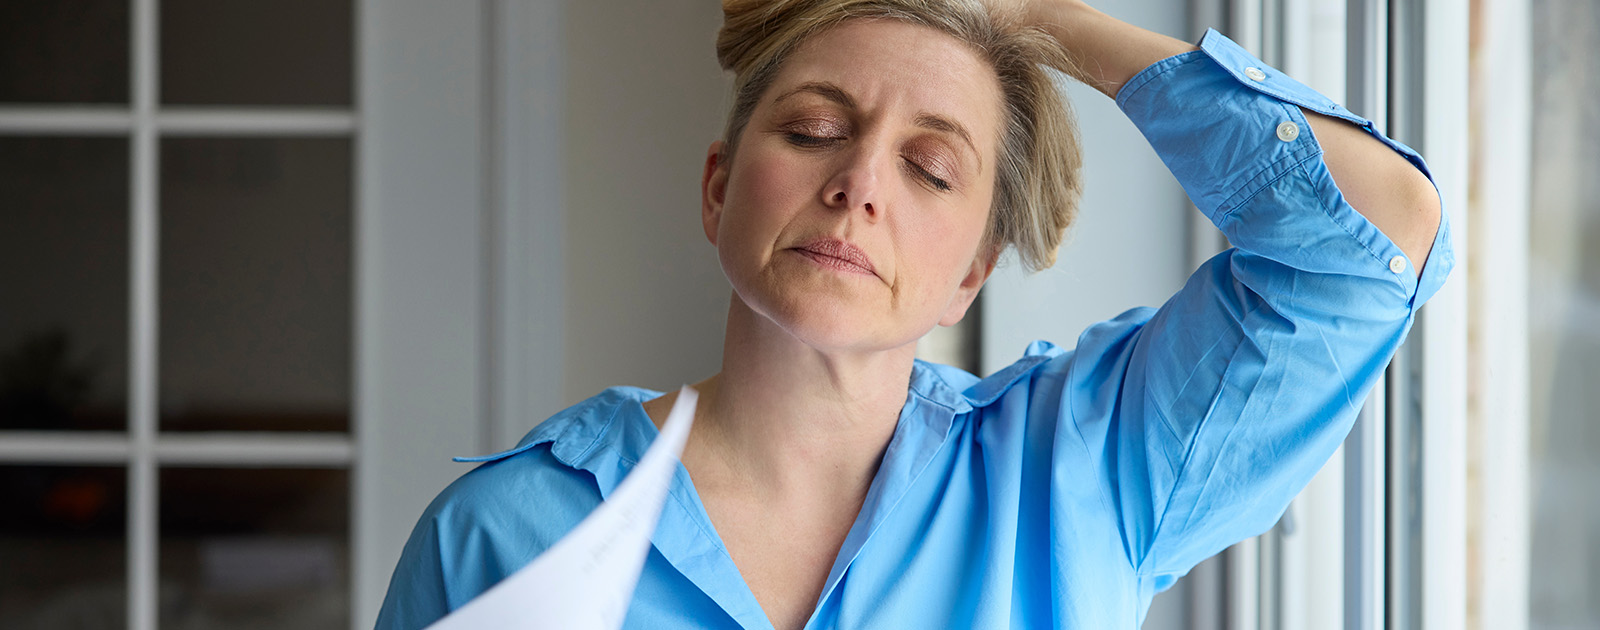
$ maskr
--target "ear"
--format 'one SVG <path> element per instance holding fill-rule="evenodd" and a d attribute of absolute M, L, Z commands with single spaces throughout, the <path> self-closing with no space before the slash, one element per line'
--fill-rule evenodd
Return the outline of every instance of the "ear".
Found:
<path fill-rule="evenodd" d="M 705 234 L 711 244 L 716 245 L 718 230 L 724 205 L 728 175 L 728 165 L 724 160 L 726 146 L 722 140 L 711 142 L 707 155 L 702 177 L 702 221 Z"/>
<path fill-rule="evenodd" d="M 987 247 L 975 257 L 971 266 L 959 284 L 956 294 L 939 322 L 940 326 L 952 326 L 961 321 L 983 285 L 994 270 L 1000 252 L 999 248 Z"/>

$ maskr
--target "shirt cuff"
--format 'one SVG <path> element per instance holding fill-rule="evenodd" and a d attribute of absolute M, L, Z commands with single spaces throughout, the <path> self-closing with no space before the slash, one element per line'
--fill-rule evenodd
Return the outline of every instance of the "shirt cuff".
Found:
<path fill-rule="evenodd" d="M 1199 208 L 1241 248 L 1249 249 L 1252 229 L 1238 224 L 1234 213 L 1244 207 L 1250 213 L 1295 212 L 1295 207 L 1255 208 L 1259 194 L 1291 170 L 1304 170 L 1313 182 L 1307 201 L 1323 207 L 1331 220 L 1356 239 L 1382 270 L 1373 269 L 1373 275 L 1390 275 L 1410 298 L 1408 306 L 1413 311 L 1437 291 L 1453 264 L 1448 218 L 1442 215 L 1432 251 L 1419 279 L 1410 262 L 1390 239 L 1341 199 L 1321 159 L 1321 152 L 1301 109 L 1353 122 L 1403 156 L 1431 180 L 1433 175 L 1414 150 L 1375 131 L 1373 123 L 1267 64 L 1215 30 L 1208 30 L 1196 49 L 1156 62 L 1132 77 L 1117 94 L 1116 103 L 1142 131 Z M 1274 250 L 1283 244 L 1270 237 L 1260 243 Z M 1266 223 L 1296 220 L 1284 215 Z M 1285 263 L 1301 257 L 1287 255 Z M 1250 222 L 1261 222 L 1265 217 L 1253 217 Z"/>

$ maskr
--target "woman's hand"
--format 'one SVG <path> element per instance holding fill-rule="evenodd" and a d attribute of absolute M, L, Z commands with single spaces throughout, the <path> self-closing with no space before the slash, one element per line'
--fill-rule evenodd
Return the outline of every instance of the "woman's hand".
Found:
<path fill-rule="evenodd" d="M 989 6 L 998 12 L 1020 15 L 1022 24 L 1041 28 L 1059 42 L 1067 53 L 1071 66 L 1058 69 L 1114 98 L 1122 85 L 1144 68 L 1161 59 L 1194 49 L 1193 45 L 1118 20 L 1095 9 L 1082 0 L 987 0 Z"/>
<path fill-rule="evenodd" d="M 1307 120 L 1319 141 L 1331 175 L 1349 203 L 1399 246 L 1410 260 L 1413 273 L 1419 274 L 1432 249 L 1441 211 L 1437 193 L 1426 177 L 1397 153 L 1366 132 L 1345 121 L 1305 112 Z M 1194 45 L 1120 21 L 1097 10 L 1080 0 L 989 0 L 997 9 L 1021 12 L 1027 25 L 1040 27 L 1061 43 L 1074 67 L 1059 69 L 1113 98 L 1127 81 L 1148 66 L 1167 57 L 1196 49 Z"/>

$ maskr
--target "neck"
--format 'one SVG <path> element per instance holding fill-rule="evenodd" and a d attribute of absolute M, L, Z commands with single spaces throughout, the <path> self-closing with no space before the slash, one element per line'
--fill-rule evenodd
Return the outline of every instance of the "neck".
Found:
<path fill-rule="evenodd" d="M 908 391 L 916 344 L 884 351 L 862 352 L 823 352 L 806 345 L 748 307 L 735 295 L 731 300 L 721 373 L 704 382 L 696 427 L 700 435 L 691 435 L 691 446 L 742 487 L 774 496 L 796 496 L 820 492 L 839 493 L 848 489 L 864 496 L 893 432 Z"/>

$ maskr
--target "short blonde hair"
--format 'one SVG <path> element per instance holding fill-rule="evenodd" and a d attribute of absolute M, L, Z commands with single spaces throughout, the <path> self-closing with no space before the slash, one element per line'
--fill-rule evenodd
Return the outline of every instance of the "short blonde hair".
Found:
<path fill-rule="evenodd" d="M 1069 62 L 1059 43 L 1039 29 L 1020 27 L 1014 16 L 993 14 L 979 0 L 723 0 L 724 22 L 715 45 L 720 66 L 734 74 L 734 100 L 724 135 L 729 159 L 759 100 L 779 72 L 785 60 L 807 39 L 846 21 L 856 19 L 893 19 L 936 29 L 966 43 L 996 71 L 1003 95 L 1005 124 L 997 150 L 996 189 L 983 242 L 987 252 L 998 254 L 1007 246 L 1014 247 L 1019 261 L 1032 272 L 1053 266 L 1060 245 L 1075 216 L 1082 189 L 1080 139 L 1070 107 L 1044 67 L 1067 68 Z"/>

